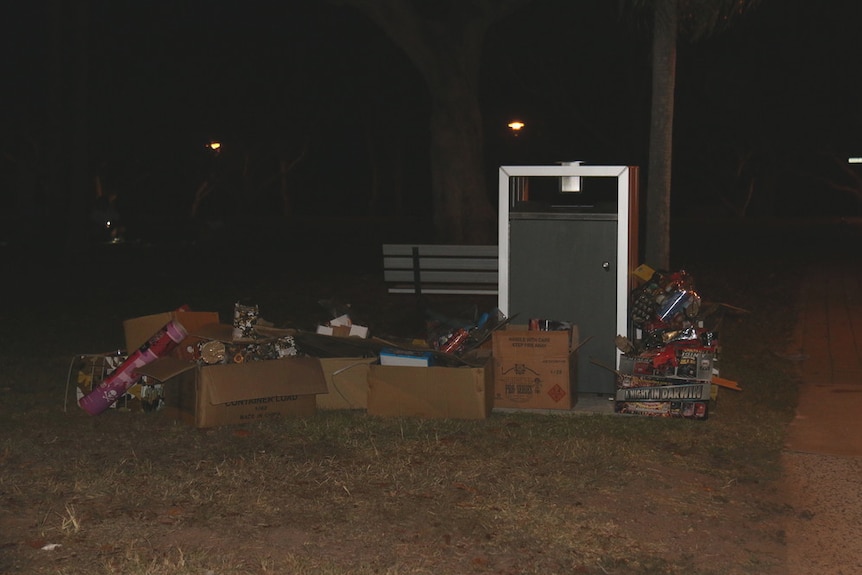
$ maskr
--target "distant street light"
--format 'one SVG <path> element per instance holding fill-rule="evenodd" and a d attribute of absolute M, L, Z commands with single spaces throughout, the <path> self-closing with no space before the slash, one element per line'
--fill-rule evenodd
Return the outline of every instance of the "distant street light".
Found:
<path fill-rule="evenodd" d="M 515 120 L 511 122 L 507 125 L 512 131 L 516 137 L 525 126 L 523 122 Z"/>
<path fill-rule="evenodd" d="M 210 148 L 212 151 L 217 152 L 220 150 L 221 146 L 220 142 L 216 141 L 210 141 L 207 145 L 206 147 Z"/>
<path fill-rule="evenodd" d="M 848 158 L 848 163 L 855 164 L 862 164 L 862 157 L 852 157 Z"/>

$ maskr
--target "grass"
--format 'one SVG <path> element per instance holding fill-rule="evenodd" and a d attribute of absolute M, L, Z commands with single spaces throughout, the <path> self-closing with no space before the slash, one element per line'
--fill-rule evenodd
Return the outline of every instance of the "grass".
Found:
<path fill-rule="evenodd" d="M 4 366 L 0 389 L 0 572 L 33 574 L 122 573 L 128 575 L 241 574 L 604 573 L 723 575 L 772 572 L 780 564 L 782 520 L 787 511 L 776 488 L 785 425 L 792 417 L 796 399 L 794 366 L 774 353 L 788 347 L 795 317 L 786 304 L 794 299 L 798 275 L 792 267 L 765 268 L 747 259 L 688 266 L 704 298 L 746 308 L 750 313 L 724 315 L 720 325 L 722 376 L 741 382 L 744 392 L 722 390 L 708 422 L 600 415 L 552 416 L 518 413 L 495 414 L 482 421 L 383 419 L 356 412 L 321 412 L 309 419 L 276 419 L 250 425 L 198 430 L 171 423 L 156 413 L 110 411 L 95 418 L 62 405 L 69 358 L 76 353 L 110 350 L 121 340 L 121 318 L 171 308 L 180 300 L 200 309 L 230 310 L 240 287 L 190 277 L 152 294 L 145 282 L 110 300 L 110 285 L 70 293 L 37 309 L 25 306 L 4 312 L 7 335 L 0 352 Z M 393 308 L 373 274 L 348 270 L 342 276 L 322 274 L 309 283 L 292 273 L 243 284 L 275 321 L 314 324 L 314 297 L 349 299 L 381 329 L 398 326 L 406 311 Z M 53 551 L 40 551 L 47 544 L 62 544 Z"/>

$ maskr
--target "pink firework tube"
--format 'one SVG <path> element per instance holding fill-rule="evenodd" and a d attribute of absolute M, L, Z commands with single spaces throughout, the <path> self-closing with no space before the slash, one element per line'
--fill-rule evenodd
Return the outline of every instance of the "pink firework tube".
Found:
<path fill-rule="evenodd" d="M 170 352 L 187 336 L 187 332 L 181 324 L 175 320 L 168 323 L 137 350 L 133 353 L 119 366 L 97 387 L 79 401 L 79 405 L 91 415 L 96 415 L 107 409 L 132 387 L 138 381 L 137 368 L 147 364 Z"/>
<path fill-rule="evenodd" d="M 167 324 L 149 339 L 147 343 L 142 346 L 142 349 L 147 348 L 154 353 L 157 357 L 161 357 L 175 348 L 188 334 L 185 328 L 175 320 Z"/>

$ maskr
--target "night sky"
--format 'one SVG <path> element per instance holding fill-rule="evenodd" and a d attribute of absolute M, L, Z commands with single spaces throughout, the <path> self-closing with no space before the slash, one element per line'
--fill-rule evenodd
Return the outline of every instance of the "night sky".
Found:
<path fill-rule="evenodd" d="M 86 115 L 88 171 L 116 190 L 126 209 L 141 214 L 186 213 L 199 183 L 216 169 L 235 176 L 245 164 L 262 190 L 253 209 L 269 213 L 279 208 L 272 181 L 279 157 L 291 159 L 307 150 L 290 177 L 297 190 L 296 213 L 347 215 L 367 211 L 370 183 L 368 127 L 390 145 L 375 150 L 394 164 L 413 197 L 400 210 L 427 210 L 427 96 L 419 74 L 381 31 L 354 11 L 320 1 L 252 2 L 217 0 L 206 2 L 136 2 L 129 0 L 90 0 L 86 21 L 87 106 Z M 859 186 L 845 162 L 849 154 L 862 154 L 862 93 L 861 3 L 855 0 L 826 0 L 815 5 L 801 0 L 766 0 L 728 33 L 693 44 L 680 41 L 675 118 L 674 208 L 682 213 L 727 213 L 727 203 L 738 201 L 741 180 L 758 182 L 749 210 L 750 215 L 791 215 L 816 211 L 859 214 L 852 194 L 835 188 Z M 648 25 L 619 17 L 616 1 L 536 0 L 529 6 L 494 27 L 489 35 L 481 80 L 489 187 L 500 164 L 545 163 L 574 160 L 646 166 L 650 88 Z M 49 70 L 51 26 L 43 1 L 8 7 L 3 19 L 2 165 L 0 194 L 5 219 L 16 217 L 23 149 L 37 147 L 51 127 L 44 114 L 50 95 L 57 92 Z M 504 125 L 516 116 L 528 125 L 516 140 Z M 216 159 L 204 146 L 213 138 L 224 143 L 222 155 Z M 63 39 L 82 26 L 65 20 Z M 205 208 L 219 216 L 215 198 Z"/>

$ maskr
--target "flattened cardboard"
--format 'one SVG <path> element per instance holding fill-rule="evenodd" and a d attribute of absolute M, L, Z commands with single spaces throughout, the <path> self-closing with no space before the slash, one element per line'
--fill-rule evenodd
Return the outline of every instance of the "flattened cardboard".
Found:
<path fill-rule="evenodd" d="M 319 358 L 327 384 L 327 393 L 316 395 L 317 408 L 323 410 L 336 410 L 340 409 L 355 410 L 363 410 L 367 407 L 369 365 L 374 362 L 376 358 Z"/>
<path fill-rule="evenodd" d="M 298 357 L 244 363 L 201 366 L 167 356 L 141 368 L 138 372 L 164 382 L 165 413 L 169 416 L 199 428 L 250 422 L 273 416 L 312 416 L 316 411 L 315 394 L 327 392 L 326 381 L 318 358 Z"/>
<path fill-rule="evenodd" d="M 371 365 L 368 378 L 368 414 L 389 417 L 413 417 L 427 419 L 485 419 L 490 414 L 494 404 L 494 389 L 491 362 L 487 361 L 482 367 L 423 367 Z"/>
<path fill-rule="evenodd" d="M 520 326 L 511 326 L 507 329 L 493 332 L 494 381 L 495 389 L 494 406 L 500 408 L 531 409 L 572 409 L 577 402 L 577 352 L 579 336 L 577 326 L 573 326 L 570 337 L 570 331 L 532 331 Z"/>

